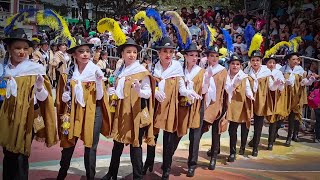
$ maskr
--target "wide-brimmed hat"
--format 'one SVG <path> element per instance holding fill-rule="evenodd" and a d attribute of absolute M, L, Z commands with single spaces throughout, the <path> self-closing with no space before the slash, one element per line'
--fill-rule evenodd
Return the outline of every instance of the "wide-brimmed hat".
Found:
<path fill-rule="evenodd" d="M 129 46 L 133 46 L 136 47 L 138 52 L 140 52 L 142 48 L 142 47 L 135 42 L 132 38 L 127 38 L 125 43 L 119 46 L 118 45 L 117 52 L 120 53 L 125 49 L 125 48 Z"/>
<path fill-rule="evenodd" d="M 89 46 L 91 49 L 94 45 L 95 44 L 87 43 L 83 37 L 79 36 L 77 36 L 76 38 L 75 36 L 75 41 L 76 45 L 73 47 L 67 50 L 66 52 L 70 54 L 74 53 L 77 48 L 83 46 Z"/>
<path fill-rule="evenodd" d="M 168 37 L 164 37 L 159 44 L 159 45 L 156 46 L 155 49 L 164 49 L 162 48 L 167 49 L 174 49 L 176 48 L 173 43 L 171 39 Z"/>
<path fill-rule="evenodd" d="M 24 41 L 28 43 L 31 48 L 33 45 L 32 41 L 29 40 L 24 30 L 25 29 L 19 28 L 14 30 L 3 39 L 3 42 L 8 45 L 9 44 L 14 41 Z"/>
<path fill-rule="evenodd" d="M 228 60 L 227 63 L 229 64 L 234 61 L 239 61 L 241 63 L 245 62 L 241 59 L 241 57 L 236 54 L 232 54 Z"/>
<path fill-rule="evenodd" d="M 43 38 L 44 39 L 41 39 L 39 44 L 41 45 L 48 44 L 49 46 L 49 41 L 48 40 Z"/>
<path fill-rule="evenodd" d="M 217 45 L 213 45 L 213 46 L 208 47 L 206 51 L 205 52 L 207 55 L 211 53 L 215 53 L 219 54 L 219 56 L 223 55 L 219 52 L 219 47 Z"/>
<path fill-rule="evenodd" d="M 290 57 L 291 57 L 295 55 L 299 57 L 300 55 L 301 57 L 301 54 L 297 52 L 290 52 L 290 53 L 286 55 L 283 59 L 286 61 L 288 61 Z"/>
<path fill-rule="evenodd" d="M 257 57 L 263 58 L 263 55 L 261 51 L 259 50 L 254 50 L 253 52 L 252 50 L 252 54 L 251 52 L 250 58 Z"/>
<path fill-rule="evenodd" d="M 263 59 L 263 64 L 268 64 L 266 63 L 270 60 L 275 60 L 276 63 L 279 63 L 280 61 L 281 60 L 274 55 L 271 55 L 271 56 Z"/>
<path fill-rule="evenodd" d="M 192 43 L 188 48 L 182 51 L 183 55 L 184 54 L 188 52 L 196 52 L 200 53 L 202 51 L 198 50 L 198 49 L 196 44 L 194 43 Z"/>

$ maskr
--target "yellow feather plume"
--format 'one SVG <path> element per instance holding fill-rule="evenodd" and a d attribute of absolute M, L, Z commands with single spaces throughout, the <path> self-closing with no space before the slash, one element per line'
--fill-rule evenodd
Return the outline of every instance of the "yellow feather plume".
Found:
<path fill-rule="evenodd" d="M 210 46 L 213 46 L 213 43 L 216 42 L 215 35 L 216 37 L 216 29 L 215 28 L 211 28 L 208 24 L 207 26 L 210 32 L 210 37 L 211 43 L 210 41 Z"/>
<path fill-rule="evenodd" d="M 134 18 L 136 22 L 137 21 L 143 18 L 145 26 L 148 31 L 152 36 L 152 39 L 155 41 L 157 41 L 161 39 L 163 35 L 162 36 L 162 32 L 157 23 L 153 18 L 150 18 L 146 16 L 146 11 L 141 11 L 137 13 Z"/>
<path fill-rule="evenodd" d="M 32 41 L 34 41 L 38 43 L 40 43 L 40 39 L 38 38 L 34 37 L 33 36 Z"/>
<path fill-rule="evenodd" d="M 270 49 L 265 52 L 265 54 L 264 58 L 268 58 L 272 55 L 275 55 L 281 47 L 285 46 L 290 47 L 290 43 L 286 41 L 282 41 L 280 42 L 275 45 Z"/>
<path fill-rule="evenodd" d="M 293 51 L 296 52 L 298 51 L 299 45 L 302 41 L 302 39 L 299 35 L 298 37 L 296 37 L 291 40 L 290 41 L 290 42 L 293 47 Z"/>
<path fill-rule="evenodd" d="M 221 58 L 225 58 L 228 54 L 227 48 L 223 48 L 225 47 L 219 49 L 219 53 L 223 54 L 222 55 L 218 57 Z"/>
<path fill-rule="evenodd" d="M 59 32 L 59 35 L 54 39 L 63 38 L 69 40 L 70 43 L 69 46 L 71 48 L 75 46 L 76 46 L 75 40 L 72 36 L 69 30 L 68 24 L 64 18 L 54 11 L 49 9 L 39 11 L 36 15 L 36 20 L 38 25 L 43 25 L 48 26 L 52 29 Z"/>
<path fill-rule="evenodd" d="M 183 20 L 180 16 L 176 11 L 168 11 L 164 14 L 171 17 L 171 22 L 177 27 L 182 39 L 182 41 L 185 45 L 187 43 L 187 39 L 188 37 L 191 38 L 191 34 L 188 27 L 183 21 Z"/>
<path fill-rule="evenodd" d="M 126 36 L 121 29 L 120 26 L 114 19 L 110 18 L 104 18 L 100 20 L 97 25 L 97 30 L 101 33 L 105 33 L 103 32 L 107 31 L 111 32 L 117 46 L 119 46 L 125 43 L 126 41 Z"/>
<path fill-rule="evenodd" d="M 249 58 L 254 50 L 259 50 L 261 45 L 263 41 L 263 38 L 261 34 L 260 33 L 256 33 L 252 39 L 250 47 L 248 52 Z"/>
<path fill-rule="evenodd" d="M 146 11 L 142 11 L 138 12 L 134 17 L 134 20 L 137 21 L 141 19 L 145 20 L 144 19 L 148 16 L 146 16 Z"/>

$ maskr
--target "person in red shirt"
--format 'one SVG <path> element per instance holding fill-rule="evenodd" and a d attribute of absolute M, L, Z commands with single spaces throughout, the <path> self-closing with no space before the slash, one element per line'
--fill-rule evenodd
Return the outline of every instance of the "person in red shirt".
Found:
<path fill-rule="evenodd" d="M 212 6 L 208 6 L 208 8 L 204 16 L 205 18 L 210 19 L 214 19 L 215 15 L 215 13 L 212 9 Z"/>

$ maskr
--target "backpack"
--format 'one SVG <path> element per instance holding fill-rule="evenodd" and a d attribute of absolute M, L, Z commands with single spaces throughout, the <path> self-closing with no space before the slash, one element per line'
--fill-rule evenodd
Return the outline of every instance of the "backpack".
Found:
<path fill-rule="evenodd" d="M 310 93 L 308 97 L 308 106 L 314 109 L 316 109 L 320 108 L 320 89 L 318 88 L 317 88 L 312 91 Z"/>

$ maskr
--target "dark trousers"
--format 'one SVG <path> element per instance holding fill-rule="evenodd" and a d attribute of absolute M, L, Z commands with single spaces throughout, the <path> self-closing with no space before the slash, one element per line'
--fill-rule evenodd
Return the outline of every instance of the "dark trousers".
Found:
<path fill-rule="evenodd" d="M 254 115 L 254 128 L 253 145 L 253 149 L 258 149 L 258 144 L 259 146 L 262 131 L 264 119 L 264 116 L 257 116 L 255 113 Z"/>
<path fill-rule="evenodd" d="M 142 140 L 143 136 L 146 131 L 146 128 L 140 128 L 139 133 L 139 140 L 140 146 L 138 147 L 134 147 L 130 144 L 130 157 L 133 169 L 133 179 L 141 180 L 143 178 L 142 171 L 143 166 L 142 157 L 142 146 L 141 148 Z M 117 179 L 117 176 L 120 164 L 120 158 L 122 154 L 124 146 L 124 144 L 116 141 L 114 141 L 114 145 L 112 151 L 112 155 L 110 164 L 108 172 L 108 176 L 114 178 L 112 179 Z"/>
<path fill-rule="evenodd" d="M 249 130 L 246 126 L 246 123 L 239 123 L 230 121 L 228 132 L 229 132 L 230 140 L 230 154 L 236 154 L 237 135 L 237 130 L 239 125 L 241 125 L 241 144 L 240 148 L 245 149 L 245 148 L 247 141 L 248 134 Z"/>
<path fill-rule="evenodd" d="M 212 142 L 211 147 L 212 157 L 217 157 L 220 147 L 220 137 L 221 135 L 219 133 L 219 127 L 220 121 L 221 119 L 217 120 L 215 120 L 212 125 Z"/>
<path fill-rule="evenodd" d="M 196 168 L 198 160 L 198 156 L 199 150 L 200 140 L 202 136 L 202 131 L 201 133 L 203 123 L 203 119 L 204 111 L 203 103 L 202 102 L 202 106 L 200 110 L 200 128 L 190 129 L 189 134 L 189 142 L 190 140 L 189 149 L 188 164 L 188 168 Z"/>
<path fill-rule="evenodd" d="M 153 166 L 155 157 L 155 154 L 156 146 L 151 146 L 147 145 L 147 155 L 145 163 L 145 166 Z M 155 135 L 155 140 L 154 138 L 156 145 L 157 143 L 158 135 L 159 134 Z"/>
<path fill-rule="evenodd" d="M 320 108 L 314 110 L 315 112 L 316 121 L 315 126 L 315 137 L 316 139 L 320 139 Z"/>
<path fill-rule="evenodd" d="M 295 113 L 291 112 L 289 115 L 288 120 L 288 133 L 287 140 L 291 140 L 293 137 L 297 137 L 298 135 L 300 122 L 297 120 L 295 120 Z"/>
<path fill-rule="evenodd" d="M 91 148 L 85 147 L 84 157 L 84 161 L 86 172 L 87 179 L 92 180 L 94 179 L 96 171 L 95 172 L 96 164 L 96 155 L 98 143 L 99 141 L 100 133 L 102 125 L 102 114 L 101 107 L 97 107 L 96 109 L 94 126 L 93 137 L 93 143 Z M 58 175 L 57 180 L 63 180 L 67 176 L 67 172 L 70 166 L 71 159 L 75 148 L 75 146 L 74 146 L 67 148 L 63 148 L 60 163 L 60 167 Z M 77 141 L 79 139 L 76 139 L 76 143 Z"/>
<path fill-rule="evenodd" d="M 270 123 L 269 126 L 269 132 L 268 141 L 268 145 L 273 145 L 274 142 L 276 138 L 277 130 L 278 122 L 273 122 L 275 123 Z"/>
<path fill-rule="evenodd" d="M 28 156 L 26 156 L 20 153 L 14 153 L 7 150 L 5 149 L 7 148 L 3 148 L 4 157 L 3 160 L 3 180 L 27 180 L 28 178 L 29 163 L 28 162 Z"/>

